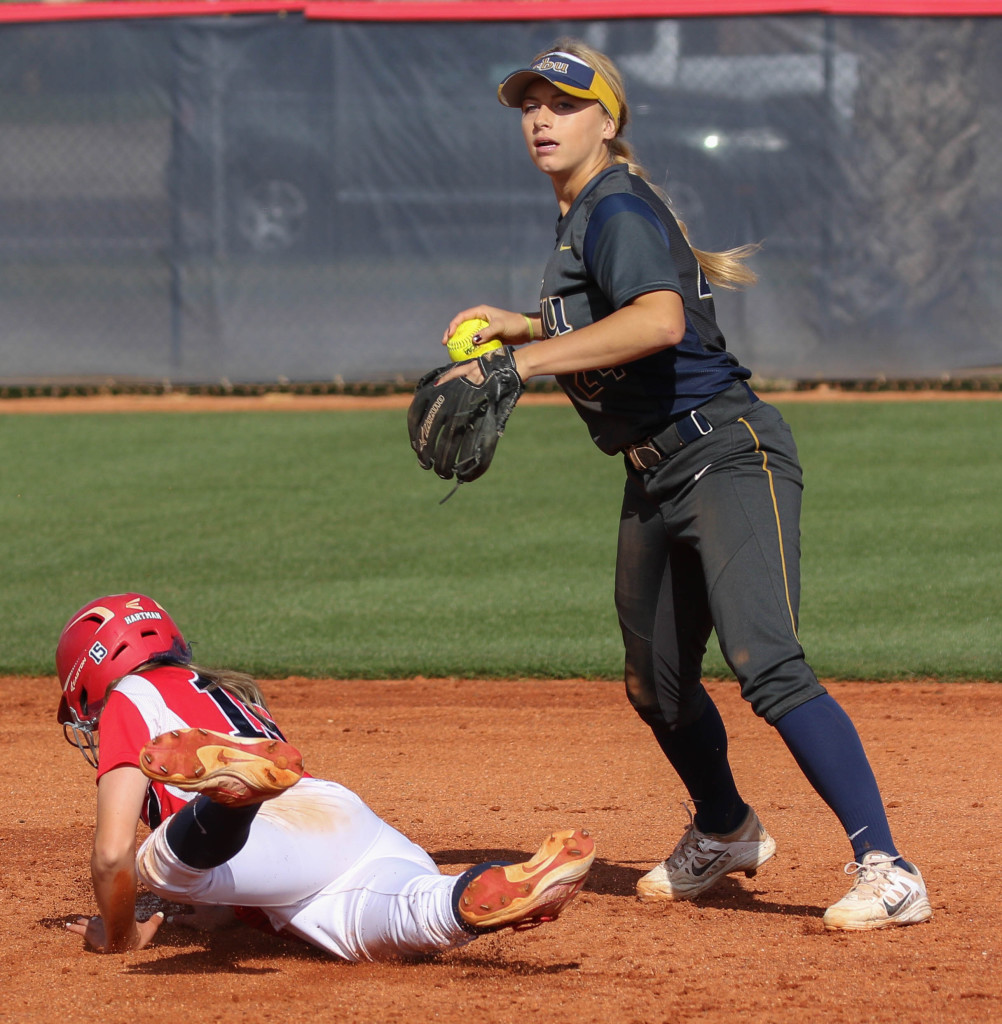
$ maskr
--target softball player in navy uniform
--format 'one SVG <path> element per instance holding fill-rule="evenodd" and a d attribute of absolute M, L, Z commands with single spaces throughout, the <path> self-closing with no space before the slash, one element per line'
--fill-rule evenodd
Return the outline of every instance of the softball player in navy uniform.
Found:
<path fill-rule="evenodd" d="M 427 853 L 375 815 L 356 794 L 336 783 L 308 776 L 298 750 L 285 741 L 252 678 L 228 671 L 208 671 L 190 665 L 190 647 L 168 613 L 150 597 L 132 593 L 98 598 L 73 615 L 61 633 L 55 661 L 63 691 L 58 717 L 68 738 L 97 770 L 97 814 L 91 865 L 98 914 L 66 925 L 92 948 L 106 953 L 143 948 L 152 941 L 164 918 L 161 912 L 140 923 L 135 918 L 137 881 L 165 900 L 192 905 L 193 912 L 176 920 L 196 927 L 220 925 L 222 917 L 259 925 L 306 941 L 345 960 L 362 961 L 425 955 L 464 945 L 483 932 L 530 927 L 555 919 L 582 886 L 595 854 L 587 831 L 556 831 L 525 864 L 480 864 L 457 876 L 442 875 Z M 136 854 L 136 833 L 141 820 L 153 829 Z"/>
<path fill-rule="evenodd" d="M 921 874 L 896 849 L 866 753 L 848 716 L 818 682 L 798 640 L 800 467 L 792 435 L 777 410 L 757 397 L 748 384 L 750 373 L 727 349 L 716 319 L 710 281 L 732 288 L 755 281 L 744 261 L 753 248 L 710 254 L 693 249 L 665 199 L 647 181 L 622 136 L 629 114 L 620 74 L 608 57 L 578 42 L 566 41 L 505 78 L 498 90 L 502 104 L 520 109 L 523 135 L 532 161 L 552 182 L 559 208 L 555 247 L 545 268 L 539 313 L 524 314 L 481 305 L 458 312 L 442 338 L 471 316 L 489 321 L 478 340 L 497 338 L 512 346 L 521 378 L 554 374 L 603 452 L 624 455 L 626 479 L 618 542 L 616 602 L 626 650 L 625 677 L 628 697 L 680 777 L 696 809 L 674 851 L 637 883 L 642 899 L 693 899 L 734 871 L 750 876 L 775 853 L 775 842 L 739 794 L 729 766 L 724 724 L 701 682 L 702 661 L 712 628 L 754 712 L 776 728 L 813 786 L 836 814 L 850 839 L 854 858 L 845 870 L 855 878 L 849 893 L 826 911 L 823 922 L 829 929 L 868 929 L 927 920 L 932 913 Z M 478 381 L 478 364 L 460 363 L 441 378 L 464 374 Z"/>

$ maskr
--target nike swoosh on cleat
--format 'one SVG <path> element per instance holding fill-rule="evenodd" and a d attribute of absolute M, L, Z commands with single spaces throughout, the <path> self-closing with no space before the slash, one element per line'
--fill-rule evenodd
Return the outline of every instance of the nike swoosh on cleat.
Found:
<path fill-rule="evenodd" d="M 914 891 L 908 893 L 900 900 L 896 903 L 892 903 L 885 899 L 882 900 L 886 912 L 889 917 L 893 917 L 904 909 L 912 900 L 916 895 Z"/>
<path fill-rule="evenodd" d="M 694 865 L 691 870 L 692 874 L 697 877 L 700 877 L 706 873 L 717 861 L 726 856 L 728 851 L 722 851 L 708 862 L 700 867 Z"/>

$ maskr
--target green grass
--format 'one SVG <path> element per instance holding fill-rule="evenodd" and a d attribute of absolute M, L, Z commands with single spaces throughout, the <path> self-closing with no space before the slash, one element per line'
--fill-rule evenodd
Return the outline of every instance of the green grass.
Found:
<path fill-rule="evenodd" d="M 525 406 L 516 411 L 490 472 L 440 505 L 450 486 L 416 467 L 401 411 L 254 414 L 0 415 L 4 467 L 0 482 L 0 533 L 6 573 L 0 596 L 0 672 L 49 673 L 58 630 L 74 608 L 102 593 L 132 588 L 152 594 L 169 608 L 206 664 L 231 664 L 268 677 L 292 674 L 373 678 L 415 675 L 620 677 L 622 654 L 612 595 L 622 466 L 595 451 L 578 419 L 567 408 Z M 1000 679 L 1002 544 L 998 531 L 1002 465 L 995 453 L 1002 423 L 1002 402 L 789 405 L 783 411 L 795 429 L 806 471 L 802 637 L 815 670 L 829 677 L 904 678 L 915 676 Z M 714 647 L 706 665 L 708 675 L 727 672 Z"/>
<path fill-rule="evenodd" d="M 802 638 L 813 664 L 821 672 L 844 678 L 898 678 L 912 676 L 1002 679 L 1002 462 L 998 455 L 1002 428 L 1002 403 L 983 401 L 788 406 L 783 410 L 797 437 L 805 470 L 805 512 L 803 524 L 803 561 Z"/>

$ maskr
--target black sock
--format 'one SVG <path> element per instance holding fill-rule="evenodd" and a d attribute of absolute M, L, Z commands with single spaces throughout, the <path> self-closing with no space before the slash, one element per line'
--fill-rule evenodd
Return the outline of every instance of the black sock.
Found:
<path fill-rule="evenodd" d="M 701 715 L 691 724 L 656 734 L 659 744 L 683 783 L 695 806 L 696 827 L 701 831 L 716 834 L 727 834 L 739 828 L 749 809 L 738 793 L 728 761 L 726 731 L 718 710 L 708 697 Z"/>
<path fill-rule="evenodd" d="M 198 869 L 209 869 L 224 863 L 234 856 L 245 845 L 253 820 L 262 804 L 234 808 L 214 802 L 204 795 L 192 800 L 170 818 L 166 825 L 165 838 L 171 851 L 187 866 Z"/>

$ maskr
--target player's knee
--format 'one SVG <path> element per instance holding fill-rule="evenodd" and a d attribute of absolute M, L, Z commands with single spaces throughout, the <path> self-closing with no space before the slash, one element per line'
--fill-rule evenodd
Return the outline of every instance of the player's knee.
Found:
<path fill-rule="evenodd" d="M 654 677 L 650 643 L 624 628 L 623 632 L 626 651 L 624 671 L 624 680 L 627 697 L 631 705 L 640 717 L 649 724 L 650 716 L 660 716 L 660 709 Z"/>
<path fill-rule="evenodd" d="M 657 685 L 652 672 L 648 674 L 639 673 L 628 658 L 625 675 L 626 694 L 631 705 L 642 720 L 657 733 L 666 729 L 670 730 L 688 725 L 698 719 L 702 712 L 707 696 L 698 678 L 691 681 L 691 685 Z"/>
<path fill-rule="evenodd" d="M 625 675 L 625 685 L 627 697 L 631 705 L 640 718 L 649 724 L 653 718 L 660 721 L 661 711 L 656 694 L 650 686 L 645 681 L 628 670 Z"/>
<path fill-rule="evenodd" d="M 774 668 L 771 672 L 763 672 L 740 680 L 742 696 L 750 705 L 755 714 L 770 724 L 774 724 L 784 714 L 793 708 L 825 692 L 811 669 L 801 658 L 797 661 Z"/>

